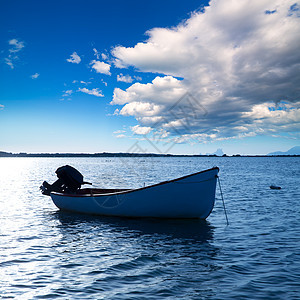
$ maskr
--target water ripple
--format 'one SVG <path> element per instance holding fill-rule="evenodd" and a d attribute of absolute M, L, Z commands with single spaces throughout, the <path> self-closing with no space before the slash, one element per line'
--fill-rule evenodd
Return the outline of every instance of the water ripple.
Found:
<path fill-rule="evenodd" d="M 299 242 L 300 226 L 299 158 L 148 158 L 137 161 L 133 158 L 127 158 L 123 161 L 116 159 L 77 159 L 73 158 L 41 159 L 0 159 L 1 208 L 0 213 L 0 299 L 10 299 L 209 299 L 299 299 L 300 289 L 300 247 Z M 38 186 L 44 180 L 55 181 L 55 168 L 65 164 L 73 165 L 85 174 L 85 179 L 101 187 L 137 187 L 158 182 L 217 165 L 221 168 L 221 180 L 228 212 L 230 225 L 226 225 L 221 199 L 218 193 L 215 209 L 207 221 L 135 219 L 84 216 L 58 212 L 51 200 L 39 193 Z M 284 187 L 279 192 L 268 189 L 273 182 Z"/>

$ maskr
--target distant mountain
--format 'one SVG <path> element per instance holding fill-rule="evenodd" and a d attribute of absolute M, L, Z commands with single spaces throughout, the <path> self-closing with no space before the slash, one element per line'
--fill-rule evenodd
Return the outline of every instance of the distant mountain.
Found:
<path fill-rule="evenodd" d="M 292 148 L 285 152 L 280 151 L 272 152 L 266 155 L 300 155 L 300 146 L 296 146 Z"/>
<path fill-rule="evenodd" d="M 223 156 L 224 154 L 223 150 L 221 148 L 217 149 L 214 153 L 208 153 L 205 155 L 210 155 Z"/>

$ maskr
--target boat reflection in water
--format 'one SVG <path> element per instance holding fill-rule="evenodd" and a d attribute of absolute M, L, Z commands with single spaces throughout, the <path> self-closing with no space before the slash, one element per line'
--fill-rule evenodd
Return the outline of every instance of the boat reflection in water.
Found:
<path fill-rule="evenodd" d="M 189 240 L 201 243 L 208 243 L 213 240 L 214 227 L 206 220 L 192 219 L 169 219 L 147 218 L 133 218 L 98 216 L 94 216 L 69 212 L 59 211 L 54 214 L 61 224 L 59 227 L 64 234 L 74 234 L 76 235 L 88 232 L 93 233 L 97 236 L 109 231 L 111 235 L 119 235 L 140 237 L 144 236 L 159 237 L 170 239 L 179 239 L 187 241 Z"/>

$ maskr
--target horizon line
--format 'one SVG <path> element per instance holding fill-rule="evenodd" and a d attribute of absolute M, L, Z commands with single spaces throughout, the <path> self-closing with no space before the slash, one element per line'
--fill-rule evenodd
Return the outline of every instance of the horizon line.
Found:
<path fill-rule="evenodd" d="M 102 152 L 90 153 L 80 152 L 76 153 L 72 152 L 63 152 L 49 153 L 45 152 L 35 153 L 31 153 L 23 152 L 15 153 L 3 151 L 0 151 L 0 157 L 124 157 L 128 156 L 133 157 L 176 157 L 299 157 L 299 154 L 274 154 L 276 155 L 268 154 L 238 154 L 228 155 L 224 153 L 223 155 L 211 154 L 182 154 L 160 153 L 143 153 L 121 152 Z"/>

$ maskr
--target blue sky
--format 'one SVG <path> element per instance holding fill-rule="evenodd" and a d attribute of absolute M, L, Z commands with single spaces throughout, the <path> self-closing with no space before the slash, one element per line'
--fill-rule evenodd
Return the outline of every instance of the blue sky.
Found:
<path fill-rule="evenodd" d="M 300 29 L 299 4 L 295 1 L 220 1 L 119 1 L 11 1 L 0 1 L 0 150 L 15 152 L 141 152 L 199 154 L 211 153 L 220 147 L 227 154 L 263 154 L 277 150 L 284 151 L 299 144 Z"/>

